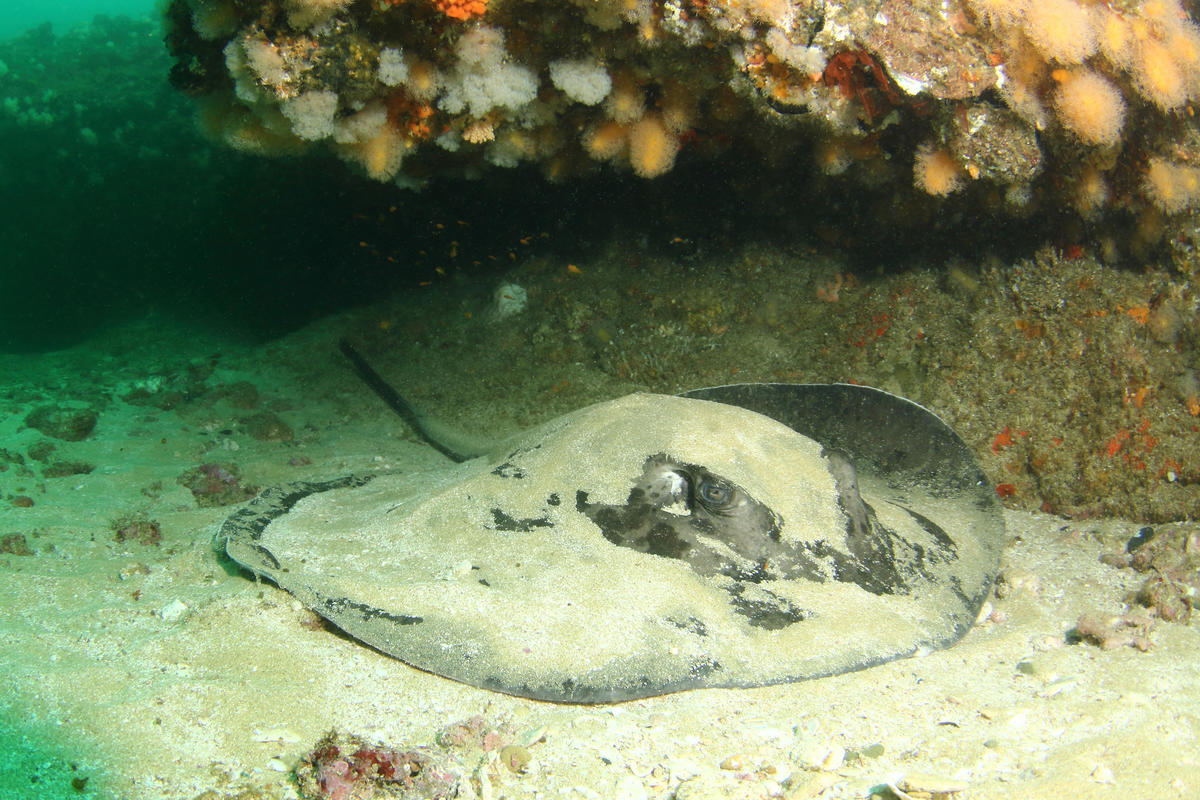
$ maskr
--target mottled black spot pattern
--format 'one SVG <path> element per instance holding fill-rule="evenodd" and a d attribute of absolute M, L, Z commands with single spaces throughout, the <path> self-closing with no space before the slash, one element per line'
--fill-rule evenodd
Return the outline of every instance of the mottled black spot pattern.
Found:
<path fill-rule="evenodd" d="M 546 517 L 534 518 L 516 518 L 509 515 L 497 508 L 492 508 L 491 512 L 494 523 L 494 530 L 508 532 L 529 532 L 537 528 L 546 528 L 553 527 L 553 522 Z"/>

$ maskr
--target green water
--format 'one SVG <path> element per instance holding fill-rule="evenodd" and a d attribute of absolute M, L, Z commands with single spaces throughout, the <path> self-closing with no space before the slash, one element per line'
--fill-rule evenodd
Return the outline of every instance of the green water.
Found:
<path fill-rule="evenodd" d="M 56 32 L 64 32 L 72 26 L 85 22 L 97 14 L 147 15 L 154 12 L 157 4 L 154 0 L 7 0 L 0 8 L 0 38 L 11 36 L 49 21 Z"/>
<path fill-rule="evenodd" d="M 96 779 L 95 758 L 89 754 L 61 744 L 62 739 L 71 737 L 69 730 L 65 735 L 24 724 L 4 716 L 0 721 L 0 797 L 10 800 L 56 800 L 60 798 L 93 798 L 102 796 L 101 788 Z"/>

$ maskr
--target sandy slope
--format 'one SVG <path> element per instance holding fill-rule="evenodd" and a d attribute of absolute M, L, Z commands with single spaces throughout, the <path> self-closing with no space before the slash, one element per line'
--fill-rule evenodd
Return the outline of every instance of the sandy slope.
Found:
<path fill-rule="evenodd" d="M 497 773 L 496 797 L 859 797 L 907 772 L 929 773 L 965 784 L 964 797 L 1197 797 L 1200 789 L 1200 626 L 1158 625 L 1150 652 L 1064 644 L 1064 635 L 1082 612 L 1114 612 L 1136 578 L 1101 564 L 1097 556 L 1127 539 L 1138 526 L 1117 521 L 1077 522 L 1011 512 L 1004 568 L 1015 590 L 994 605 L 996 614 L 948 651 L 833 678 L 765 689 L 699 691 L 605 707 L 553 706 L 476 690 L 415 670 L 321 627 L 285 593 L 257 584 L 217 557 L 209 540 L 230 507 L 201 509 L 176 477 L 205 461 L 237 463 L 247 483 L 265 484 L 385 466 L 419 470 L 439 465 L 441 457 L 417 443 L 330 358 L 335 320 L 270 346 L 254 350 L 159 329 L 156 348 L 143 348 L 144 330 L 130 329 L 83 349 L 40 359 L 4 357 L 7 380 L 0 446 L 21 453 L 45 437 L 21 425 L 26 413 L 49 397 L 69 395 L 100 409 L 100 422 L 89 440 L 57 444 L 56 455 L 92 462 L 92 473 L 45 480 L 13 463 L 0 477 L 4 497 L 29 495 L 33 507 L 0 504 L 0 537 L 21 533 L 34 555 L 0 554 L 0 664 L 7 676 L 0 704 L 3 796 L 191 798 L 213 789 L 217 796 L 290 796 L 289 768 L 331 727 L 396 744 L 428 744 L 443 725 L 479 714 L 524 730 L 546 726 L 526 774 Z M 153 374 L 176 375 L 187 358 L 207 357 L 218 345 L 224 351 L 204 383 L 210 393 L 169 411 L 102 398 Z M 142 511 L 162 526 L 159 545 L 115 541 L 109 520 L 131 511 Z M 258 441 L 238 420 L 270 408 L 296 433 L 291 442 Z M 256 409 L 237 409 L 210 390 L 246 379 L 261 393 Z"/>

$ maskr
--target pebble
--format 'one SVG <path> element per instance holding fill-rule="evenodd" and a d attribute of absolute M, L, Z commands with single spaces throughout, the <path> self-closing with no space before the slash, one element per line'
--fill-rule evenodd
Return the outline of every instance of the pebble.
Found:
<path fill-rule="evenodd" d="M 749 762 L 749 758 L 743 754 L 735 754 L 724 759 L 720 764 L 720 769 L 731 771 L 742 771 L 748 768 Z"/>
<path fill-rule="evenodd" d="M 146 564 L 139 562 L 123 566 L 119 571 L 118 576 L 120 580 L 125 581 L 130 580 L 135 577 L 150 574 L 150 569 Z"/>
<path fill-rule="evenodd" d="M 511 772 L 518 774 L 524 773 L 528 767 L 532 757 L 530 751 L 525 747 L 520 745 L 512 744 L 502 748 L 499 755 L 501 763 L 505 765 Z"/>
<path fill-rule="evenodd" d="M 998 578 L 995 591 L 998 598 L 1002 599 L 1019 594 L 1029 594 L 1037 598 L 1041 593 L 1041 585 L 1040 578 L 1035 574 L 1027 570 L 1011 567 L 1004 570 Z"/>
<path fill-rule="evenodd" d="M 846 754 L 845 749 L 838 745 L 824 744 L 818 744 L 809 748 L 801 758 L 802 766 L 808 769 L 831 772 L 840 769 L 844 764 Z"/>
<path fill-rule="evenodd" d="M 902 797 L 921 798 L 931 800 L 947 800 L 956 794 L 966 790 L 967 784 L 962 781 L 926 773 L 913 772 L 907 774 L 894 784 L 893 790 L 899 789 L 898 795 Z"/>
<path fill-rule="evenodd" d="M 176 599 L 159 610 L 159 614 L 162 619 L 167 622 L 178 622 L 184 619 L 189 612 L 189 608 L 185 603 L 180 600 Z"/>
<path fill-rule="evenodd" d="M 883 755 L 885 751 L 885 746 L 881 743 L 874 743 L 864 748 L 861 752 L 861 756 L 867 758 L 877 758 Z"/>

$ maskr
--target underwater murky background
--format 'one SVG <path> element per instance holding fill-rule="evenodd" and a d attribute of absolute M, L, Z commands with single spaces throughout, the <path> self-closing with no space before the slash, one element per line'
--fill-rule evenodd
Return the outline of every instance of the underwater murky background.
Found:
<path fill-rule="evenodd" d="M 98 14 L 150 17 L 156 15 L 156 5 L 154 0 L 8 0 L 0 13 L 0 38 L 10 38 L 31 29 L 48 23 L 54 31 L 61 34 L 80 24 L 85 24 Z"/>

